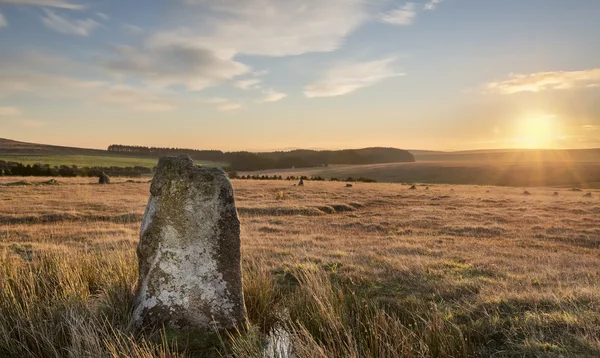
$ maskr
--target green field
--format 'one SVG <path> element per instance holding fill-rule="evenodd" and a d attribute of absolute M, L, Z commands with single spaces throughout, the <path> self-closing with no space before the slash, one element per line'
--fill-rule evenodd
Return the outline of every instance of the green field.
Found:
<path fill-rule="evenodd" d="M 41 164 L 43 165 L 47 164 L 51 166 L 56 166 L 65 165 L 70 166 L 75 165 L 79 167 L 128 167 L 141 166 L 151 168 L 155 166 L 158 160 L 155 158 L 140 158 L 130 157 L 105 155 L 107 156 L 95 155 L 41 155 L 39 156 L 25 155 L 5 156 L 0 156 L 0 160 L 18 162 L 27 165 Z M 195 161 L 199 165 L 216 165 L 223 166 L 225 163 L 217 163 L 205 161 Z"/>

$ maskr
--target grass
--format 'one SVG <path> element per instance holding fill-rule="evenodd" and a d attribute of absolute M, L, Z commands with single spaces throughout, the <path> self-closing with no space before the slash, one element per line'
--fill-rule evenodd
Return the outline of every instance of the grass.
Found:
<path fill-rule="evenodd" d="M 258 357 L 266 350 L 282 349 L 276 341 L 288 341 L 297 357 L 570 357 L 596 357 L 600 355 L 600 194 L 584 199 L 584 193 L 560 188 L 558 198 L 552 195 L 556 189 L 530 188 L 531 196 L 523 196 L 520 188 L 433 185 L 428 191 L 397 184 L 359 184 L 347 189 L 343 183 L 307 182 L 305 187 L 293 187 L 291 182 L 233 180 L 242 227 L 243 288 L 251 326 L 243 332 L 222 334 L 213 340 L 199 338 L 191 332 L 138 332 L 130 325 L 132 292 L 138 276 L 135 250 L 141 217 L 148 197 L 148 184 L 122 182 L 106 186 L 94 185 L 88 178 L 62 179 L 57 186 L 0 186 L 0 357 L 72 357 L 100 356 L 133 357 L 221 356 Z M 0 183 L 21 178 L 0 178 Z M 274 336 L 268 332 L 286 332 Z"/>
<path fill-rule="evenodd" d="M 342 180 L 348 177 L 367 177 L 381 182 L 396 183 L 406 183 L 415 182 L 422 183 L 515 186 L 533 187 L 538 186 L 579 186 L 585 188 L 600 188 L 600 164 L 597 160 L 593 162 L 555 161 L 551 162 L 523 161 L 474 161 L 449 161 L 405 163 L 395 163 L 360 165 L 331 165 L 327 167 L 288 169 L 284 170 L 270 170 L 254 172 L 240 172 L 239 175 L 280 175 L 285 177 L 292 175 L 298 177 L 303 176 L 314 177 L 318 176 L 326 178 L 336 177 Z"/>
<path fill-rule="evenodd" d="M 70 166 L 75 165 L 79 167 L 128 167 L 141 166 L 151 168 L 157 165 L 158 159 L 152 158 L 138 158 L 126 156 L 108 155 L 41 155 L 37 156 L 29 155 L 15 155 L 8 156 L 0 156 L 0 160 L 18 162 L 27 165 L 41 164 L 43 165 L 47 164 L 51 166 L 56 166 L 65 165 Z M 203 162 L 195 162 L 199 165 L 223 165 L 223 163 L 217 163 L 207 161 Z"/>

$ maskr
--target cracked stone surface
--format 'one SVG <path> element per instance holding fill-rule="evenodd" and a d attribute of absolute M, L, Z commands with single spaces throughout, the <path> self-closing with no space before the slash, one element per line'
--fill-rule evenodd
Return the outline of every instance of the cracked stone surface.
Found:
<path fill-rule="evenodd" d="M 197 167 L 188 155 L 176 157 L 165 157 L 160 159 L 150 188 L 151 193 L 143 219 L 137 251 L 139 266 L 139 278 L 134 305 L 134 322 L 139 327 L 163 325 L 172 328 L 230 329 L 246 322 L 246 311 L 243 300 L 240 258 L 240 226 L 235 205 L 232 186 L 224 171 L 217 167 Z"/>

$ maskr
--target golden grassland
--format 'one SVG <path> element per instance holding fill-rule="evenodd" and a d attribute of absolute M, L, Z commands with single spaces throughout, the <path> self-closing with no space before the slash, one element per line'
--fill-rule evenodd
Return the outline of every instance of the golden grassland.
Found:
<path fill-rule="evenodd" d="M 600 191 L 584 198 L 584 192 L 567 189 L 527 188 L 531 195 L 523 194 L 524 188 L 434 185 L 413 190 L 402 184 L 357 184 L 347 189 L 344 183 L 307 182 L 305 187 L 293 187 L 291 182 L 233 180 L 241 223 L 244 293 L 251 324 L 245 331 L 219 335 L 215 341 L 196 334 L 167 331 L 139 332 L 130 326 L 132 291 L 138 278 L 135 251 L 141 219 L 148 195 L 149 183 L 115 182 L 101 187 L 88 178 L 60 179 L 58 185 L 0 186 L 0 357 L 81 357 L 262 356 L 268 332 L 283 330 L 289 333 L 288 339 L 297 357 L 476 357 L 600 356 Z M 0 178 L 0 184 L 23 179 L 35 182 L 45 178 Z"/>
<path fill-rule="evenodd" d="M 327 178 L 335 177 L 343 180 L 349 177 L 365 177 L 377 180 L 378 182 L 399 183 L 415 182 L 420 183 L 457 184 L 510 186 L 573 186 L 600 189 L 600 162 L 560 160 L 562 161 L 492 161 L 464 160 L 466 161 L 418 161 L 414 163 L 393 163 L 358 165 L 331 165 L 327 167 L 300 168 L 280 170 L 269 170 L 254 172 L 240 172 L 239 175 L 270 175 L 295 176 L 322 177 Z"/>

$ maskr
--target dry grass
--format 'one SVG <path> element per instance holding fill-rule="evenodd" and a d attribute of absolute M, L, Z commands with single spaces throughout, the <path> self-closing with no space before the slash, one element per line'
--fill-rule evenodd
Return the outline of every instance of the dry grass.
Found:
<path fill-rule="evenodd" d="M 335 177 L 343 180 L 349 177 L 364 177 L 374 179 L 379 182 L 396 183 L 416 182 L 423 183 L 516 186 L 534 187 L 539 186 L 577 186 L 585 188 L 600 188 L 600 164 L 596 159 L 592 161 L 573 161 L 569 160 L 551 161 L 526 161 L 514 160 L 510 161 L 494 160 L 481 161 L 473 160 L 431 162 L 427 161 L 418 161 L 414 163 L 394 163 L 359 165 L 331 165 L 327 167 L 285 169 L 281 170 L 269 170 L 254 172 L 240 172 L 239 175 L 280 175 L 284 177 L 292 175 L 298 177 L 303 176 L 314 177 L 318 176 L 326 178 Z"/>
<path fill-rule="evenodd" d="M 284 181 L 233 181 L 242 225 L 242 249 L 245 297 L 251 323 L 247 332 L 200 341 L 193 335 L 163 331 L 140 333 L 130 327 L 131 291 L 137 278 L 134 248 L 138 238 L 139 223 L 148 195 L 148 183 L 119 183 L 106 186 L 92 185 L 92 179 L 62 179 L 57 186 L 38 185 L 0 188 L 0 357 L 112 356 L 125 357 L 215 356 L 232 354 L 241 357 L 261 355 L 265 334 L 275 329 L 287 331 L 297 357 L 386 357 L 409 356 L 454 357 L 483 356 L 600 356 L 600 192 L 584 198 L 585 192 L 552 189 L 528 188 L 532 195 L 523 196 L 523 188 L 430 185 L 426 192 L 423 185 L 414 190 L 399 184 L 358 184 L 346 189 L 344 183 L 308 182 L 301 188 Z M 0 183 L 24 179 L 0 178 Z"/>

